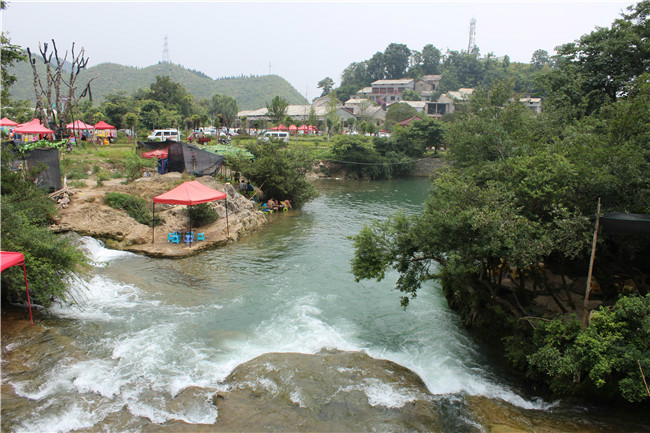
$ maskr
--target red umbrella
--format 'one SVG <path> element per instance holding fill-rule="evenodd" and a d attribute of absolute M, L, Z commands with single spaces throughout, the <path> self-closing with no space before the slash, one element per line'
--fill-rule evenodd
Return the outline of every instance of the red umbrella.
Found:
<path fill-rule="evenodd" d="M 277 130 L 284 131 L 288 130 L 288 128 L 282 124 L 280 124 L 277 128 L 279 129 Z"/>
<path fill-rule="evenodd" d="M 11 120 L 6 117 L 3 117 L 0 121 L 0 126 L 17 126 L 18 124 L 18 123 Z"/>

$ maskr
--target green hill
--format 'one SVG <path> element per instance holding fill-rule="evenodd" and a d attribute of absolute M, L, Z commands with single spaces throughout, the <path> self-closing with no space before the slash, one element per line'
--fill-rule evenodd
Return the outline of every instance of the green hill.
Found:
<path fill-rule="evenodd" d="M 77 82 L 85 84 L 91 77 L 96 77 L 91 86 L 94 103 L 100 103 L 104 99 L 103 95 L 124 90 L 129 96 L 138 89 L 148 87 L 154 82 L 156 76 L 169 76 L 172 81 L 179 83 L 198 98 L 210 99 L 216 93 L 236 98 L 240 110 L 261 108 L 277 94 L 293 104 L 304 104 L 305 99 L 291 84 L 281 77 L 274 75 L 228 78 L 214 80 L 201 72 L 187 69 L 179 65 L 168 63 L 161 63 L 144 68 L 125 66 L 113 63 L 104 63 L 92 67 L 82 72 Z M 17 81 L 10 89 L 11 97 L 18 99 L 27 99 L 34 102 L 33 76 L 31 68 L 28 63 L 22 62 L 10 68 L 9 72 L 17 77 Z"/>

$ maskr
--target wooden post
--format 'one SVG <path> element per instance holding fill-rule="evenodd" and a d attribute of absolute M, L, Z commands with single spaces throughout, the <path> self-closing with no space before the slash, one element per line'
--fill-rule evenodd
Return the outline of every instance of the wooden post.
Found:
<path fill-rule="evenodd" d="M 587 325 L 588 311 L 588 302 L 589 298 L 593 267 L 595 256 L 597 240 L 599 224 L 599 220 L 601 208 L 601 200 L 599 197 L 597 210 L 596 221 L 593 238 L 591 255 L 590 260 L 584 303 L 583 309 L 582 330 L 584 331 Z"/>

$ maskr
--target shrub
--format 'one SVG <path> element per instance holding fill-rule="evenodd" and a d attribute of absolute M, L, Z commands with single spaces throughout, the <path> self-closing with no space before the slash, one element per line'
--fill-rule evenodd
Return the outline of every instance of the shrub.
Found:
<path fill-rule="evenodd" d="M 188 206 L 188 214 L 191 220 L 193 226 L 198 227 L 209 224 L 217 220 L 219 216 L 209 203 L 203 203 L 191 206 Z"/>
<path fill-rule="evenodd" d="M 20 173 L 11 172 L 3 166 L 1 179 L 2 183 L 1 241 L 3 250 L 24 253 L 29 282 L 30 293 L 32 301 L 47 306 L 55 298 L 67 301 L 67 280 L 70 275 L 81 270 L 87 261 L 83 253 L 73 245 L 70 237 L 65 237 L 54 234 L 48 228 L 55 211 L 55 204 L 47 197 L 46 192 L 32 183 L 24 180 Z M 2 274 L 2 295 L 3 301 L 13 302 L 26 300 L 23 272 L 18 266 L 5 270 Z M 3 162 L 12 159 L 3 154 Z"/>
<path fill-rule="evenodd" d="M 152 224 L 152 212 L 149 208 L 148 203 L 143 199 L 139 197 L 117 192 L 108 192 L 105 196 L 104 202 L 112 208 L 125 210 L 129 216 L 141 224 L 150 225 Z M 154 221 L 154 225 L 159 225 L 163 222 L 160 217 L 156 216 Z"/>

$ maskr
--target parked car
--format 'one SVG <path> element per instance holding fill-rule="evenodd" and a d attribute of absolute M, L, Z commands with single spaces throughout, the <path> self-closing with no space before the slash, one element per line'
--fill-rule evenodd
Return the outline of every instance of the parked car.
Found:
<path fill-rule="evenodd" d="M 284 131 L 267 131 L 262 135 L 261 140 L 269 142 L 271 139 L 280 140 L 281 140 L 288 143 L 290 139 L 290 136 L 288 132 Z"/>
<path fill-rule="evenodd" d="M 181 140 L 181 133 L 176 129 L 155 129 L 147 138 L 148 141 L 177 141 L 177 142 Z"/>

